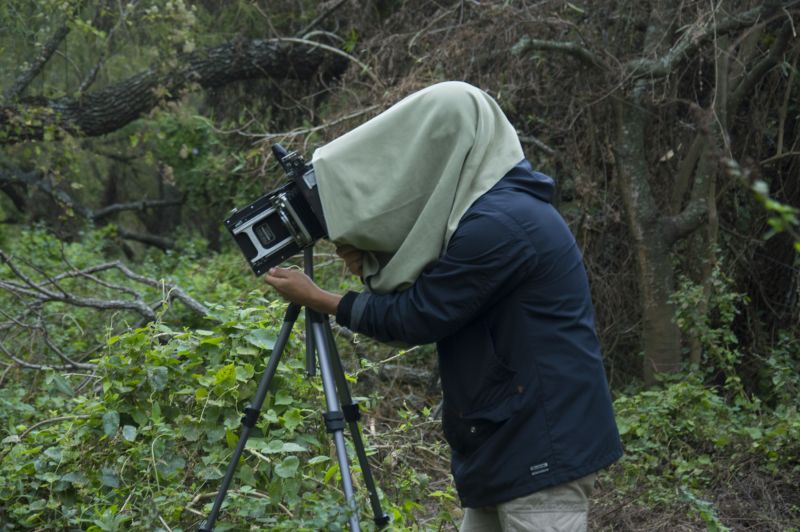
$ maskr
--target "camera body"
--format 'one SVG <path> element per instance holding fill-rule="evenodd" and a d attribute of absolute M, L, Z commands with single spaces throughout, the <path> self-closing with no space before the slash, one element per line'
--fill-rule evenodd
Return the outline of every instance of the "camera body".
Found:
<path fill-rule="evenodd" d="M 231 234 L 256 275 L 261 276 L 270 268 L 277 265 L 315 243 L 319 239 L 328 236 L 317 190 L 313 168 L 305 163 L 301 156 L 295 152 L 288 153 L 278 143 L 271 148 L 287 174 L 289 181 L 240 209 L 234 209 L 224 223 Z"/>

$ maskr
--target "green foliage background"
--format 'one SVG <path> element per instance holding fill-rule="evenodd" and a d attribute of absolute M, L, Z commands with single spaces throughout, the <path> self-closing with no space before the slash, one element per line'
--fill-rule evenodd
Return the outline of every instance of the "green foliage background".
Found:
<path fill-rule="evenodd" d="M 473 51 L 497 49 L 516 62 L 494 38 L 522 43 L 529 29 L 500 27 L 530 8 L 525 2 L 375 2 L 349 2 L 320 27 L 320 35 L 382 74 L 387 86 L 376 87 L 363 68 L 328 86 L 309 81 L 248 80 L 201 92 L 191 85 L 121 130 L 92 139 L 47 128 L 42 141 L 2 145 L 0 178 L 12 171 L 37 172 L 76 202 L 59 201 L 33 186 L 25 188 L 26 208 L 20 211 L 8 194 L 0 194 L 0 247 L 28 279 L 44 284 L 57 275 L 120 259 L 138 274 L 160 282 L 159 288 L 137 284 L 117 270 L 59 280 L 59 290 L 87 298 L 132 300 L 134 293 L 156 310 L 154 321 L 124 309 L 102 310 L 57 301 L 38 305 L 5 288 L 0 294 L 0 530 L 193 530 L 206 516 L 236 442 L 242 413 L 252 398 L 287 308 L 251 273 L 219 223 L 231 207 L 248 203 L 283 179 L 268 147 L 274 140 L 310 155 L 315 148 L 414 88 L 466 72 L 474 83 L 487 82 L 520 130 L 538 132 L 569 121 L 556 113 L 575 104 L 563 97 L 563 75 L 537 52 L 524 67 Z M 595 292 L 616 412 L 626 454 L 618 464 L 601 473 L 591 515 L 595 530 L 797 530 L 800 519 L 800 344 L 798 340 L 796 284 L 780 285 L 787 310 L 776 320 L 753 301 L 766 285 L 741 256 L 784 239 L 797 248 L 797 206 L 792 204 L 791 181 L 778 172 L 755 175 L 725 152 L 726 190 L 718 194 L 721 210 L 731 221 L 710 266 L 695 256 L 701 241 L 689 241 L 674 258 L 680 278 L 672 298 L 677 326 L 701 347 L 702 360 L 646 388 L 629 367 L 643 358 L 634 340 L 640 324 L 625 268 L 632 269 L 619 207 L 605 182 L 612 155 L 587 163 L 562 129 L 544 139 L 576 157 L 574 162 L 531 151 L 531 160 L 559 180 L 559 205 L 584 247 Z M 85 73 L 107 54 L 90 93 L 148 68 L 173 69 L 183 53 L 235 39 L 295 35 L 334 3 L 307 2 L 144 0 L 127 4 L 70 0 L 0 2 L 0 88 L 10 87 L 61 23 L 69 25 L 68 37 L 20 99 L 74 97 Z M 340 334 L 336 337 L 363 418 L 361 427 L 393 530 L 455 530 L 461 516 L 438 420 L 435 357 L 430 346 L 403 350 Z M 346 530 L 348 521 L 334 449 L 320 417 L 325 403 L 319 378 L 306 378 L 303 323 L 297 324 L 229 494 L 216 530 Z M 638 16 L 633 2 L 616 9 L 589 3 L 551 2 L 545 6 L 558 27 L 606 26 L 608 14 Z M 317 280 L 330 290 L 360 289 L 358 280 L 346 274 L 328 243 L 317 245 Z M 89 221 L 78 209 L 153 198 L 179 200 L 180 208 L 131 210 Z M 362 526 L 371 529 L 371 514 L 358 467 L 353 467 Z M 799 83 L 787 55 L 779 89 L 763 92 L 790 96 Z M 471 48 L 455 38 L 439 50 L 439 38 L 463 23 L 466 38 L 486 38 Z M 210 310 L 204 317 L 169 295 L 174 284 Z M 424 372 L 426 382 L 405 383 L 390 374 L 396 364 Z M 778 137 L 776 119 L 762 117 L 761 144 L 772 147 Z M 169 241 L 164 251 L 130 238 L 130 232 L 152 233 Z M 2 262 L 0 283 L 20 283 L 20 276 Z M 574 122 L 576 130 L 601 136 L 605 125 Z M 796 99 L 786 98 L 787 124 L 799 117 Z M 679 144 L 668 131 L 655 158 Z M 607 96 L 578 92 L 593 105 Z M 433 21 L 430 35 L 419 29 L 419 20 Z M 746 250 L 736 246 L 739 232 L 749 240 Z M 698 282 L 698 271 L 709 266 L 710 276 Z M 762 40 L 768 45 L 775 37 L 772 28 Z M 796 277 L 796 254 L 787 261 Z M 669 189 L 671 168 L 660 185 Z"/>

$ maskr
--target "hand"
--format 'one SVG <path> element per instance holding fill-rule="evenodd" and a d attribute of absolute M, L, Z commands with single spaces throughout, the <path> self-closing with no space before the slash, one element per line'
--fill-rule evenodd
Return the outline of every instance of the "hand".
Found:
<path fill-rule="evenodd" d="M 360 277 L 362 276 L 363 251 L 349 245 L 336 246 L 336 253 L 344 260 L 347 267 L 351 273 Z"/>
<path fill-rule="evenodd" d="M 321 289 L 306 275 L 302 272 L 297 270 L 280 268 L 271 268 L 264 278 L 266 282 L 278 291 L 283 297 L 291 302 L 306 306 L 321 313 L 335 315 L 341 296 L 327 292 Z"/>

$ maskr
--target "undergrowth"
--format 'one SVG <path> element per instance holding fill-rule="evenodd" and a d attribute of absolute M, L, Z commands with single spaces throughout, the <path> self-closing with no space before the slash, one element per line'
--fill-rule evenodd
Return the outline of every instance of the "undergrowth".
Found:
<path fill-rule="evenodd" d="M 235 251 L 209 256 L 202 243 L 186 241 L 183 254 L 151 254 L 135 267 L 143 275 L 171 272 L 164 278 L 183 287 L 211 310 L 203 319 L 177 303 L 160 307 L 155 321 L 134 327 L 131 317 L 118 313 L 99 320 L 93 310 L 60 306 L 52 311 L 63 327 L 53 339 L 65 343 L 71 356 L 95 367 L 71 371 L 6 367 L 0 392 L 0 519 L 4 530 L 191 530 L 207 515 L 238 437 L 242 412 L 251 401 L 287 308 L 251 275 Z M 601 476 L 590 519 L 598 530 L 673 530 L 677 521 L 687 530 L 792 530 L 800 516 L 800 500 L 794 487 L 800 472 L 800 424 L 796 340 L 787 335 L 773 352 L 763 355 L 763 390 L 745 390 L 735 374 L 743 356 L 726 330 L 741 299 L 731 295 L 722 277 L 717 277 L 709 322 L 690 319 L 697 288 L 687 282 L 676 296 L 679 322 L 706 342 L 704 365 L 667 378 L 654 388 L 617 390 L 614 405 L 626 455 Z M 216 530 L 346 530 L 348 518 L 335 452 L 321 418 L 325 403 L 319 377 L 306 378 L 302 323 L 297 323 L 217 523 Z M 434 354 L 427 348 L 405 351 L 342 335 L 337 338 L 354 393 L 363 411 L 362 429 L 384 506 L 396 530 L 456 530 L 462 514 L 447 467 L 447 451 L 435 413 L 440 397 L 430 381 L 408 382 L 383 379 L 381 371 L 391 363 L 435 371 Z M 101 260 L 108 233 L 88 233 L 82 242 L 60 247 L 42 230 L 18 238 L 13 253 L 30 252 L 30 260 L 41 271 L 51 270 L 68 259 L 75 268 Z M 317 257 L 319 282 L 334 290 L 357 288 L 358 281 L 348 276 L 323 244 Z M 352 449 L 348 447 L 362 526 L 373 527 L 365 488 Z M 33 362 L 47 363 L 47 354 L 17 339 L 15 351 Z"/>

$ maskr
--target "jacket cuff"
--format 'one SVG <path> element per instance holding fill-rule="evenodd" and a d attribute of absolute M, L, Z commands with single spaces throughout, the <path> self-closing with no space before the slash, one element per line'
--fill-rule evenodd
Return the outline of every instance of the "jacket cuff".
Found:
<path fill-rule="evenodd" d="M 341 299 L 337 306 L 336 313 L 336 321 L 339 325 L 350 328 L 350 325 L 353 303 L 359 293 L 356 292 L 348 291 Z"/>
<path fill-rule="evenodd" d="M 357 331 L 363 314 L 366 303 L 369 298 L 369 294 L 349 291 L 342 298 L 337 306 L 336 317 L 337 323 L 353 331 Z"/>

